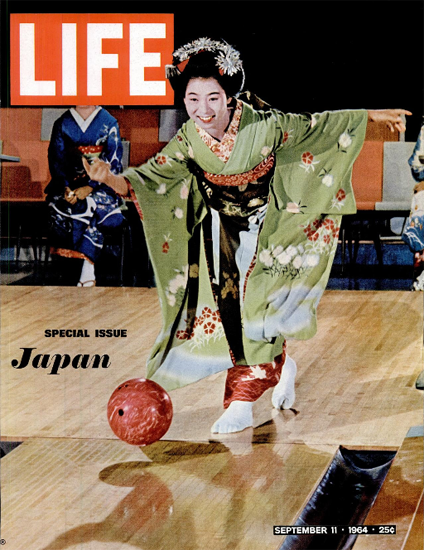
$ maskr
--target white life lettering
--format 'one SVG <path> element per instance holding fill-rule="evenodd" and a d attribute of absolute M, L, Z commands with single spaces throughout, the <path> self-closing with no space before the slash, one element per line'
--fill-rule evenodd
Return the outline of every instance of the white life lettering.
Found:
<path fill-rule="evenodd" d="M 74 23 L 63 23 L 62 28 L 62 95 L 69 96 L 77 96 L 77 25 Z"/>
<path fill-rule="evenodd" d="M 105 38 L 117 38 L 119 39 L 123 37 L 123 25 L 119 23 L 89 23 L 87 26 L 87 94 L 90 96 L 102 96 L 102 68 L 119 68 L 119 63 L 118 54 L 102 54 L 102 40 Z"/>
<path fill-rule="evenodd" d="M 130 24 L 130 96 L 147 95 L 165 96 L 166 92 L 166 86 L 165 81 L 145 81 L 144 67 L 160 67 L 161 63 L 161 58 L 160 53 L 150 53 L 144 51 L 144 40 L 147 38 L 166 38 L 166 24 Z"/>
<path fill-rule="evenodd" d="M 22 96 L 42 95 L 43 96 L 55 96 L 56 92 L 56 81 L 45 81 L 35 80 L 35 25 L 32 23 L 21 23 L 20 26 L 20 91 Z"/>

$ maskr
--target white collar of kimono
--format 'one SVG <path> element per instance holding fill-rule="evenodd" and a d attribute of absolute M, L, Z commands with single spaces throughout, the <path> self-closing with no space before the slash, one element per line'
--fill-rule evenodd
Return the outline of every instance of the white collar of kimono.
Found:
<path fill-rule="evenodd" d="M 84 120 L 78 112 L 73 108 L 70 109 L 71 114 L 82 131 L 84 132 L 86 131 L 97 114 L 102 108 L 101 106 L 96 106 L 96 108 L 88 118 Z"/>
<path fill-rule="evenodd" d="M 218 158 L 224 162 L 228 161 L 235 143 L 235 139 L 237 135 L 243 108 L 241 101 L 237 99 L 235 108 L 232 119 L 221 141 L 219 141 L 212 137 L 207 131 L 203 129 L 195 123 L 196 130 L 203 141 L 212 151 Z"/>

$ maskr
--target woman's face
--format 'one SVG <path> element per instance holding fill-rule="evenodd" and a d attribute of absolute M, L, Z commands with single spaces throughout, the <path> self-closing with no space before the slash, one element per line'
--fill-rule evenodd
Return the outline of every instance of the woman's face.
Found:
<path fill-rule="evenodd" d="M 213 78 L 195 78 L 190 80 L 187 86 L 184 101 L 187 112 L 190 118 L 194 120 L 197 124 L 215 138 L 220 139 L 222 138 L 229 123 L 230 117 L 228 108 L 231 98 L 227 98 L 225 91 L 217 81 Z"/>

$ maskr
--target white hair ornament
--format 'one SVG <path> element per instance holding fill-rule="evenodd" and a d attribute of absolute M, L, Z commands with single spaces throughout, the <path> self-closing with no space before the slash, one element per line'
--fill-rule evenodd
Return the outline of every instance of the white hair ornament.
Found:
<path fill-rule="evenodd" d="M 239 71 L 243 71 L 243 67 L 239 52 L 227 43 L 213 40 L 208 38 L 199 38 L 177 49 L 173 54 L 174 60 L 174 64 L 170 65 L 166 65 L 166 74 L 167 78 L 173 77 L 182 73 L 186 64 L 192 55 L 205 51 L 216 52 L 215 61 L 221 75 L 227 75 L 232 76 Z"/>

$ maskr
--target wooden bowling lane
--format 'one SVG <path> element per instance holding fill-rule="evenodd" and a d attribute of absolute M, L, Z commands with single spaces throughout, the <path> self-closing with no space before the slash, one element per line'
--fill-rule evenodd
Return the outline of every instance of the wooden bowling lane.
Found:
<path fill-rule="evenodd" d="M 2 407 L 1 424 L 2 437 L 17 440 L 34 437 L 109 439 L 114 437 L 106 419 L 106 406 L 111 393 L 123 381 L 145 375 L 145 363 L 162 322 L 155 289 L 129 288 L 15 287 L 2 287 L 1 392 Z M 422 423 L 422 393 L 414 388 L 415 380 L 422 368 L 422 347 L 423 305 L 421 293 L 394 292 L 326 291 L 318 309 L 318 331 L 315 337 L 305 342 L 288 341 L 288 352 L 297 361 L 296 401 L 292 411 L 272 411 L 269 392 L 254 405 L 255 426 L 268 422 L 273 442 L 390 447 L 399 447 L 409 427 Z M 222 412 L 225 373 L 221 373 L 171 393 L 175 415 L 166 439 L 186 441 L 237 440 L 240 436 L 211 436 L 210 427 Z M 19 357 L 21 347 L 33 347 L 42 354 L 109 354 L 111 365 L 108 369 L 65 369 L 57 375 L 48 375 L 46 370 L 30 367 L 14 369 L 10 361 Z M 86 329 L 91 338 L 46 338 L 45 329 Z M 127 330 L 127 337 L 99 338 L 92 335 L 99 328 Z"/>
<path fill-rule="evenodd" d="M 424 549 L 423 507 L 423 435 L 411 436 L 406 437 L 397 454 L 374 504 L 365 521 L 365 525 L 396 525 L 396 535 L 363 535 L 359 537 L 355 545 L 355 550 L 415 550 L 420 550 Z"/>
<path fill-rule="evenodd" d="M 209 428 L 221 412 L 225 377 L 223 373 L 171 393 L 175 415 L 166 439 L 141 450 L 116 440 L 106 420 L 106 406 L 111 393 L 123 381 L 145 375 L 145 360 L 160 328 L 161 319 L 155 290 L 138 288 L 2 287 L 1 392 L 1 438 L 25 442 L 2 459 L 2 536 L 11 550 L 55 550 L 74 547 L 83 550 L 110 550 L 132 548 L 151 550 L 222 548 L 240 550 L 278 549 L 283 540 L 272 535 L 272 525 L 293 524 L 329 465 L 338 446 L 399 449 L 409 428 L 422 423 L 422 393 L 414 388 L 415 379 L 422 368 L 423 310 L 421 293 L 326 291 L 319 307 L 319 327 L 317 335 L 308 342 L 289 342 L 289 354 L 298 362 L 297 397 L 293 410 L 277 412 L 270 408 L 270 391 L 255 404 L 256 427 L 234 435 L 212 436 Z M 11 364 L 22 347 L 32 347 L 42 354 L 109 354 L 111 367 L 84 370 L 66 368 L 58 375 L 49 375 L 45 370 L 32 368 L 14 369 Z M 96 328 L 128 330 L 126 338 L 46 338 L 45 329 L 85 329 L 93 335 Z M 401 550 L 423 550 L 406 546 Z"/>
<path fill-rule="evenodd" d="M 273 525 L 292 524 L 332 460 L 336 446 L 311 447 L 294 444 L 260 444 L 239 446 L 236 454 L 222 443 L 158 442 L 142 450 L 117 441 L 36 438 L 25 442 L 2 459 L 2 536 L 9 550 L 56 550 L 71 548 L 82 550 L 122 550 L 126 549 L 161 550 L 198 550 L 208 548 L 219 550 L 278 550 L 282 538 L 273 534 Z"/>

